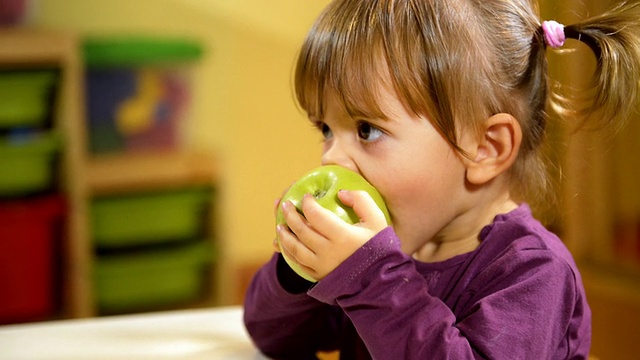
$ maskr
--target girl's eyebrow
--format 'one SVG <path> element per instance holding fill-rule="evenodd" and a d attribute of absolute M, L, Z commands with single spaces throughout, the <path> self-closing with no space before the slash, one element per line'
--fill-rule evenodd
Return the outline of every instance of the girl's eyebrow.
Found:
<path fill-rule="evenodd" d="M 312 126 L 318 129 L 321 129 L 322 125 L 323 127 L 324 122 L 320 121 L 321 120 L 313 119 L 309 118 L 309 122 L 310 122 Z"/>
<path fill-rule="evenodd" d="M 314 125 L 324 122 L 318 118 L 319 117 L 313 116 L 307 116 L 307 120 L 312 124 Z"/>
<path fill-rule="evenodd" d="M 317 130 L 323 132 L 324 130 L 324 126 L 330 127 L 329 126 L 325 121 L 324 121 L 317 118 L 309 118 L 309 120 L 312 126 Z"/>

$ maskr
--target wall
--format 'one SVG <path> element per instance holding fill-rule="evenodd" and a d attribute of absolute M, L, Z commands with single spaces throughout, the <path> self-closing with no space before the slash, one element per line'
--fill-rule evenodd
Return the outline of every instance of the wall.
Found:
<path fill-rule="evenodd" d="M 291 182 L 303 173 L 319 164 L 320 139 L 295 105 L 291 85 L 291 76 L 297 49 L 311 24 L 328 0 L 213 0 L 42 0 L 38 4 L 34 18 L 35 24 L 42 27 L 75 32 L 88 35 L 140 33 L 192 37 L 200 40 L 206 49 L 206 56 L 193 72 L 198 76 L 194 85 L 193 121 L 187 134 L 194 147 L 214 151 L 219 157 L 221 175 L 218 234 L 223 242 L 221 275 L 222 303 L 236 301 L 236 269 L 265 261 L 272 252 L 272 240 L 274 235 L 273 202 Z"/>

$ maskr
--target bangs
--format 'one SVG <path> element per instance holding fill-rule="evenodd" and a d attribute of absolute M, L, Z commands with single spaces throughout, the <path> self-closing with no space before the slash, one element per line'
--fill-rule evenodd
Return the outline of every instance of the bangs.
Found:
<path fill-rule="evenodd" d="M 382 30 L 375 21 L 378 17 L 373 6 L 362 5 L 348 5 L 359 7 L 355 10 L 341 11 L 339 4 L 335 9 L 329 8 L 322 14 L 311 30 L 300 52 L 295 74 L 295 90 L 298 103 L 310 118 L 322 119 L 324 115 L 324 99 L 330 94 L 337 97 L 348 114 L 355 118 L 387 118 L 380 105 L 381 85 L 393 89 L 387 63 Z"/>
<path fill-rule="evenodd" d="M 490 72 L 492 60 L 490 56 L 482 56 L 482 49 L 487 47 L 482 37 L 472 34 L 468 22 L 473 22 L 474 15 L 466 2 L 451 0 L 440 2 L 406 0 L 346 1 L 332 1 L 312 27 L 301 49 L 295 71 L 295 92 L 298 103 L 310 118 L 321 120 L 324 116 L 324 103 L 327 96 L 335 96 L 341 103 L 346 113 L 355 118 L 388 119 L 390 114 L 385 114 L 384 105 L 380 101 L 383 91 L 394 94 L 410 114 L 428 119 L 453 147 L 464 153 L 457 143 L 458 129 L 466 128 L 477 133 L 478 125 L 499 108 L 493 98 L 494 77 Z"/>

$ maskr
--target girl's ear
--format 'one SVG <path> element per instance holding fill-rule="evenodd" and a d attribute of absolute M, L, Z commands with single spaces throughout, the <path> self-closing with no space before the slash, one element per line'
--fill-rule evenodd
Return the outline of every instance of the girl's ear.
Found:
<path fill-rule="evenodd" d="M 484 130 L 481 136 L 468 151 L 473 156 L 466 161 L 467 169 L 466 176 L 468 181 L 475 185 L 480 185 L 488 182 L 499 175 L 507 171 L 515 161 L 522 141 L 522 131 L 519 123 L 512 115 L 504 113 L 500 113 L 490 117 L 484 125 Z"/>

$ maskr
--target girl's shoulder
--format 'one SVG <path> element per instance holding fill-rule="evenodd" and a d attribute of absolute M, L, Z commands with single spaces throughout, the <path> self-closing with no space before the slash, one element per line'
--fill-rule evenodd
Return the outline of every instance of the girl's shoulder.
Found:
<path fill-rule="evenodd" d="M 548 272 L 559 274 L 564 273 L 567 277 L 576 279 L 580 277 L 578 269 L 572 255 L 560 238 L 554 233 L 541 224 L 533 215 L 528 205 L 524 204 L 508 214 L 498 215 L 492 224 L 485 227 L 481 233 L 482 243 L 474 257 L 476 262 L 486 270 L 495 273 L 503 273 L 507 275 L 514 272 L 542 274 Z"/>
<path fill-rule="evenodd" d="M 546 251 L 573 259 L 569 251 L 559 237 L 554 233 L 548 229 L 539 221 L 534 217 L 530 208 L 525 202 L 516 209 L 508 213 L 498 215 L 491 224 L 487 226 L 481 231 L 480 236 L 482 244 L 481 247 L 487 247 L 496 252 L 511 251 L 522 252 L 537 250 Z"/>

